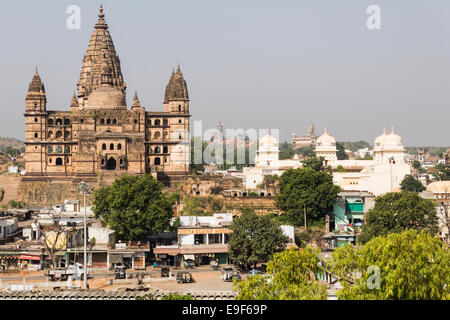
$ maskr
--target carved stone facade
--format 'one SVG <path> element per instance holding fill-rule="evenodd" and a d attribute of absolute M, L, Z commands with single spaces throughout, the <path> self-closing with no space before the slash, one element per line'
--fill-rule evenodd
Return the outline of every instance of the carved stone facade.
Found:
<path fill-rule="evenodd" d="M 22 181 L 70 181 L 75 183 L 82 180 L 94 182 L 101 176 L 113 178 L 123 173 L 132 174 L 152 173 L 162 180 L 177 179 L 189 173 L 189 100 L 186 83 L 179 66 L 177 72 L 173 71 L 165 92 L 163 111 L 147 111 L 140 103 L 136 92 L 130 111 L 125 104 L 126 84 L 121 73 L 120 62 L 116 52 L 104 18 L 103 9 L 100 8 L 99 18 L 92 34 L 86 54 L 83 60 L 78 86 L 78 94 L 74 93 L 69 111 L 47 111 L 47 101 L 45 89 L 37 69 L 30 84 L 26 99 L 25 121 L 26 125 L 26 174 Z"/>

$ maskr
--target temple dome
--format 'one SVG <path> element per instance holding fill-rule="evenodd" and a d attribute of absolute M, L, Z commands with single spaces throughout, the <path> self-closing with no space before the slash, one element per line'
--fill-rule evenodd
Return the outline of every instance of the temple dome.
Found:
<path fill-rule="evenodd" d="M 105 87 L 100 87 L 91 92 L 88 98 L 86 109 L 126 109 L 126 102 L 124 93 L 120 89 L 112 87 L 104 86 Z"/>
<path fill-rule="evenodd" d="M 317 139 L 316 144 L 319 146 L 334 146 L 336 145 L 336 141 L 335 138 L 328 134 L 327 130 L 325 127 L 324 133 Z"/>

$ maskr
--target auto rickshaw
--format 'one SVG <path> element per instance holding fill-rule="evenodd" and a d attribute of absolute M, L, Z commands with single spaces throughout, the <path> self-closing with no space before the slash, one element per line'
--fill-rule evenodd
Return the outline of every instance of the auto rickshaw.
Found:
<path fill-rule="evenodd" d="M 169 277 L 170 273 L 170 267 L 163 266 L 165 267 L 161 267 L 161 277 Z"/>
<path fill-rule="evenodd" d="M 115 266 L 115 270 L 114 268 L 115 274 L 115 279 L 126 279 L 126 267 L 122 265 L 118 265 L 120 266 Z"/>
<path fill-rule="evenodd" d="M 237 270 L 233 270 L 231 271 L 225 272 L 223 280 L 226 282 L 232 282 L 234 280 L 241 280 L 241 275 L 239 271 Z"/>
<path fill-rule="evenodd" d="M 183 262 L 183 264 L 184 268 L 191 269 L 193 269 L 195 266 L 195 262 L 192 260 L 187 260 Z"/>
<path fill-rule="evenodd" d="M 177 273 L 176 279 L 177 283 L 192 283 L 196 281 L 193 278 L 191 273 L 186 271 L 181 271 Z"/>

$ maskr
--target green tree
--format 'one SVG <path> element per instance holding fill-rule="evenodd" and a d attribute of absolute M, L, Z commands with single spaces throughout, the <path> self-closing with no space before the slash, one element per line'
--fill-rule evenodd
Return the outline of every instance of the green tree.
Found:
<path fill-rule="evenodd" d="M 234 219 L 230 227 L 232 231 L 228 246 L 228 250 L 231 260 L 247 268 L 258 263 L 267 262 L 275 252 L 283 250 L 288 240 L 284 235 L 278 221 L 268 216 L 258 216 L 250 209 L 244 209 L 242 215 L 238 218 Z"/>
<path fill-rule="evenodd" d="M 398 233 L 408 229 L 424 230 L 433 235 L 437 233 L 438 229 L 438 220 L 435 207 L 435 203 L 431 200 L 421 198 L 417 193 L 399 192 L 401 193 L 390 193 L 380 196 L 375 199 L 375 207 L 369 210 L 366 216 L 366 222 L 362 228 L 362 232 L 358 239 L 362 243 L 366 243 L 373 237 L 386 235 L 390 233 Z"/>
<path fill-rule="evenodd" d="M 320 157 L 314 156 L 302 160 L 302 164 L 303 168 L 310 168 L 316 171 L 320 171 L 328 173 L 331 173 L 332 171 L 330 166 L 326 166 L 325 164 L 324 157 Z"/>
<path fill-rule="evenodd" d="M 291 169 L 283 173 L 280 179 L 279 189 L 280 191 L 276 198 L 276 206 L 280 209 L 289 217 L 289 221 L 294 225 L 299 226 L 304 224 L 304 210 L 306 214 L 307 221 L 311 223 L 315 220 L 319 220 L 324 218 L 330 208 L 336 201 L 340 188 L 334 185 L 331 170 L 323 165 L 323 161 L 318 158 L 312 158 L 303 162 L 303 168 L 295 169 Z"/>
<path fill-rule="evenodd" d="M 401 233 L 378 237 L 372 239 L 362 247 L 356 248 L 351 245 L 347 245 L 336 249 L 332 255 L 332 259 L 329 264 L 331 272 L 340 278 L 343 288 L 337 293 L 338 299 L 353 300 L 427 300 L 450 299 L 450 293 L 448 285 L 450 281 L 450 255 L 442 241 L 423 231 L 419 233 L 414 230 L 408 230 Z"/>
<path fill-rule="evenodd" d="M 284 143 L 280 144 L 279 153 L 279 158 L 280 160 L 287 159 L 292 159 L 296 152 L 295 151 L 292 147 L 292 145 L 285 141 Z"/>
<path fill-rule="evenodd" d="M 316 275 L 324 270 L 320 267 L 319 250 L 308 247 L 304 249 L 292 248 L 279 253 L 274 254 L 273 260 L 269 261 L 266 272 L 274 277 L 270 278 L 261 275 L 249 277 L 244 281 L 238 281 L 233 284 L 234 288 L 238 293 L 237 300 L 325 300 L 327 297 L 326 285 L 319 282 Z"/>
<path fill-rule="evenodd" d="M 400 185 L 402 191 L 417 192 L 421 192 L 425 190 L 426 189 L 424 185 L 419 181 L 416 179 L 411 175 L 406 175 L 402 181 Z"/>
<path fill-rule="evenodd" d="M 450 180 L 450 168 L 446 167 L 444 164 L 440 163 L 441 164 L 437 164 L 433 169 L 433 173 L 432 173 L 434 180 L 439 181 L 446 181 Z"/>
<path fill-rule="evenodd" d="M 110 186 L 97 189 L 94 194 L 94 212 L 96 217 L 102 217 L 112 229 L 116 231 L 119 239 L 126 240 L 143 240 L 149 232 L 161 233 L 168 228 L 172 213 L 173 200 L 170 200 L 162 191 L 163 185 L 148 174 L 140 176 L 136 176 L 122 175 Z"/>
<path fill-rule="evenodd" d="M 343 144 L 339 142 L 336 142 L 337 153 L 336 153 L 338 161 L 339 160 L 345 160 L 349 159 L 349 158 L 346 152 Z"/>

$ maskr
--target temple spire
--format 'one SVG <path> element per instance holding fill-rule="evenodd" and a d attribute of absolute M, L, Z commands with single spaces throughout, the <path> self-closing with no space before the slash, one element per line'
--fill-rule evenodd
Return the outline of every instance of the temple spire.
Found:
<path fill-rule="evenodd" d="M 81 106 L 84 106 L 90 93 L 97 88 L 103 85 L 111 86 L 120 90 L 124 95 L 126 92 L 126 83 L 124 82 L 120 64 L 120 60 L 117 54 L 110 34 L 108 30 L 108 26 L 104 19 L 103 7 L 100 6 L 97 23 L 95 24 L 93 32 L 91 36 L 87 50 L 82 62 L 80 77 L 77 85 L 78 91 L 78 95 Z"/>
<path fill-rule="evenodd" d="M 139 108 L 141 107 L 139 99 L 137 93 L 137 92 L 136 90 L 134 96 L 133 100 L 132 109 L 135 108 Z"/>
<path fill-rule="evenodd" d="M 76 96 L 76 92 L 74 90 L 71 103 L 71 108 L 77 108 L 79 106 L 78 101 Z"/>
<path fill-rule="evenodd" d="M 35 68 L 35 72 L 33 76 L 32 80 L 29 85 L 28 92 L 34 92 L 45 93 L 45 88 L 38 72 L 37 65 Z"/>
<path fill-rule="evenodd" d="M 164 104 L 166 104 L 170 101 L 188 101 L 189 99 L 188 94 L 187 85 L 182 72 L 181 71 L 180 65 L 178 65 L 176 73 L 172 70 L 172 73 L 166 88 L 164 99 Z"/>

